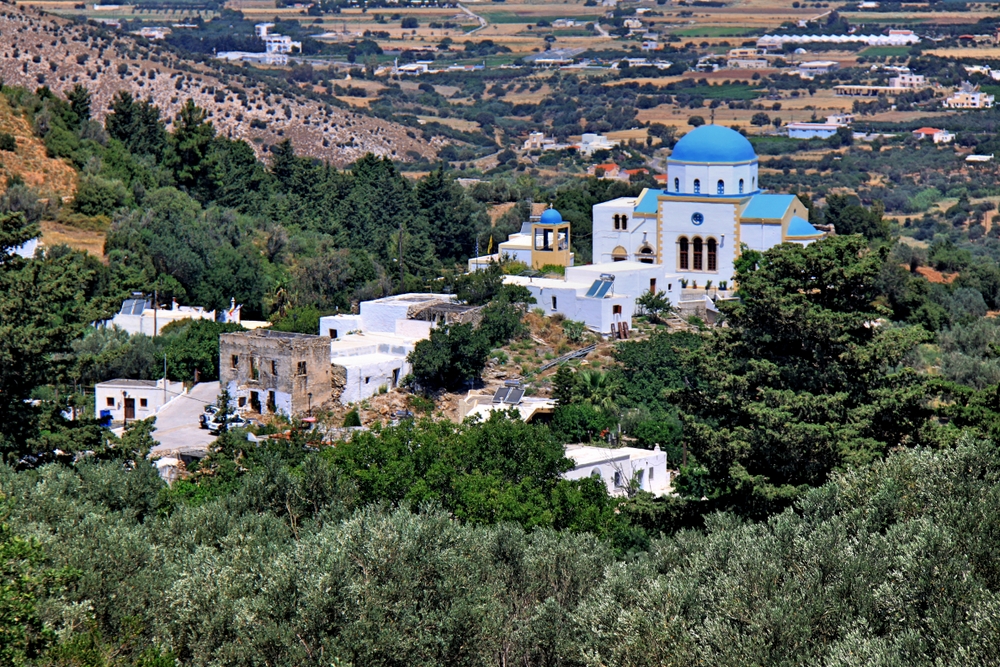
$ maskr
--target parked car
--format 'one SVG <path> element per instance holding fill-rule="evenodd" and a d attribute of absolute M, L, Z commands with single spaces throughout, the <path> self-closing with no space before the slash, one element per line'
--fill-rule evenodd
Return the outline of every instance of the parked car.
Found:
<path fill-rule="evenodd" d="M 217 413 L 219 409 L 217 405 L 213 404 L 209 404 L 204 406 L 203 414 L 199 416 L 200 427 L 204 429 L 210 428 L 208 425 Z"/>
<path fill-rule="evenodd" d="M 241 416 L 233 414 L 228 417 L 227 424 L 227 428 L 246 428 L 251 423 Z M 214 417 L 207 422 L 207 427 L 211 434 L 218 434 L 223 424 Z"/>

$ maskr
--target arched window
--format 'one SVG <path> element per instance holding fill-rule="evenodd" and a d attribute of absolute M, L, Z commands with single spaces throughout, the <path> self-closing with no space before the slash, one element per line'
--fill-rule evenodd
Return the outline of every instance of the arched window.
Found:
<path fill-rule="evenodd" d="M 644 243 L 640 248 L 638 252 L 638 261 L 642 263 L 651 264 L 654 262 L 654 251 L 649 245 Z"/>
<path fill-rule="evenodd" d="M 675 178 L 674 181 L 675 192 L 679 193 L 680 191 L 680 187 L 679 178 Z"/>
<path fill-rule="evenodd" d="M 724 181 L 720 179 L 717 183 L 717 194 L 720 195 L 724 195 L 725 193 Z"/>
<path fill-rule="evenodd" d="M 623 214 L 622 216 L 621 214 L 621 229 L 623 230 L 627 230 L 627 226 L 628 222 L 627 216 Z"/>
<path fill-rule="evenodd" d="M 713 238 L 709 238 L 706 243 L 707 247 L 707 269 L 709 272 L 713 272 L 717 270 L 717 241 Z"/>
<path fill-rule="evenodd" d="M 699 179 L 695 179 L 693 185 L 694 190 L 694 194 L 700 194 L 700 181 Z"/>
<path fill-rule="evenodd" d="M 628 254 L 625 248 L 621 246 L 616 246 L 612 251 L 611 255 L 614 262 L 626 261 L 628 257 Z"/>
<path fill-rule="evenodd" d="M 703 257 L 704 251 L 703 242 L 700 237 L 695 237 L 693 240 L 693 270 L 698 271 L 703 270 Z"/>
<path fill-rule="evenodd" d="M 619 214 L 614 214 L 613 219 L 614 225 L 614 229 L 619 231 L 620 227 L 620 218 Z"/>
<path fill-rule="evenodd" d="M 738 184 L 739 190 L 739 192 L 741 195 L 744 191 L 744 180 L 740 179 Z"/>
<path fill-rule="evenodd" d="M 678 240 L 678 265 L 680 270 L 689 270 L 689 242 L 687 238 L 682 236 Z"/>

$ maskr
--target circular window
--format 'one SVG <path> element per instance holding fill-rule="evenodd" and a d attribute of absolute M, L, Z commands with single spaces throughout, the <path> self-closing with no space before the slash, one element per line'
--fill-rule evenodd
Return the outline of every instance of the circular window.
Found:
<path fill-rule="evenodd" d="M 704 216 L 700 212 L 696 212 L 691 215 L 691 220 L 694 225 L 701 225 L 704 221 Z"/>

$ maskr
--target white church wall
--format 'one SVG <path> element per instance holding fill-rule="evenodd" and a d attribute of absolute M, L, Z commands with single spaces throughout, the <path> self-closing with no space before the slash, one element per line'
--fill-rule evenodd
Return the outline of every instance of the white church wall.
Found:
<path fill-rule="evenodd" d="M 695 194 L 694 182 L 697 178 L 700 182 L 700 195 L 717 195 L 717 184 L 719 180 L 723 180 L 725 187 L 725 195 L 739 195 L 739 180 L 744 179 L 744 194 L 748 194 L 757 190 L 758 165 L 755 161 L 751 163 L 736 165 L 668 163 L 667 191 L 675 194 L 675 178 L 680 180 L 681 194 Z"/>
<path fill-rule="evenodd" d="M 656 225 L 655 218 L 634 217 L 634 208 L 637 202 L 636 198 L 620 198 L 593 206 L 593 258 L 595 262 L 611 262 L 614 249 L 619 246 L 626 250 L 631 261 L 642 244 L 644 234 L 649 245 L 656 250 Z M 627 228 L 623 230 L 614 228 L 614 215 L 627 215 Z"/>
<path fill-rule="evenodd" d="M 736 245 L 736 206 L 733 202 L 691 201 L 661 201 L 663 251 L 663 263 L 666 270 L 693 281 L 702 283 L 706 280 L 730 280 L 734 272 L 733 262 Z M 680 270 L 678 256 L 678 239 L 684 235 L 691 241 L 698 235 L 704 240 L 715 238 L 718 243 L 716 272 Z M 692 221 L 692 216 L 699 212 L 705 221 L 697 226 Z M 707 266 L 707 251 L 703 266 Z M 693 257 L 689 262 L 689 266 L 693 266 Z"/>
<path fill-rule="evenodd" d="M 748 246 L 752 250 L 764 251 L 782 242 L 782 228 L 780 224 L 751 223 L 742 223 L 740 226 L 740 241 Z"/>

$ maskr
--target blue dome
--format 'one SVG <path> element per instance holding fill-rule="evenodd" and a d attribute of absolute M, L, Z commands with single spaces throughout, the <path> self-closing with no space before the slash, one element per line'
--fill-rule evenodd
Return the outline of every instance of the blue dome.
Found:
<path fill-rule="evenodd" d="M 544 210 L 541 216 L 540 223 L 548 225 L 556 225 L 563 222 L 562 215 L 556 210 L 552 208 Z"/>
<path fill-rule="evenodd" d="M 737 163 L 754 161 L 757 157 L 752 145 L 743 135 L 732 129 L 716 125 L 704 125 L 694 129 L 679 140 L 668 160 L 675 162 L 708 163 Z"/>

